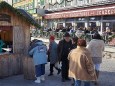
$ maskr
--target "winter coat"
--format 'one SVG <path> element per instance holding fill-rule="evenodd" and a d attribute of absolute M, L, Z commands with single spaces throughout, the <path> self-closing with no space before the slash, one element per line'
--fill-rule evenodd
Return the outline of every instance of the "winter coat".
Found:
<path fill-rule="evenodd" d="M 0 42 L 0 53 L 2 53 L 2 48 L 4 44 L 4 43 L 1 39 Z"/>
<path fill-rule="evenodd" d="M 47 53 L 47 47 L 42 43 L 44 42 L 37 42 L 37 44 L 36 42 L 37 46 L 30 50 L 29 53 L 30 55 L 34 55 L 33 56 L 34 65 L 45 64 L 47 63 L 47 56 L 46 51 Z"/>
<path fill-rule="evenodd" d="M 96 74 L 95 73 L 93 64 L 92 59 L 90 55 L 90 52 L 84 47 L 77 46 L 77 48 L 72 50 L 69 54 L 68 56 L 69 64 L 69 77 L 76 79 L 74 80 L 78 80 L 89 81 L 96 80 Z"/>
<path fill-rule="evenodd" d="M 94 39 L 90 41 L 87 47 L 88 49 L 91 53 L 91 54 L 94 64 L 98 64 L 102 63 L 102 57 L 104 49 L 104 47 L 105 45 L 103 40 Z"/>
<path fill-rule="evenodd" d="M 63 52 L 66 50 L 71 51 L 72 45 L 71 39 L 68 43 L 69 44 L 69 48 L 64 50 L 64 45 L 65 47 L 66 41 L 65 40 L 61 40 L 60 42 L 59 40 L 58 49 L 57 47 L 58 56 L 58 60 L 61 61 L 63 60 L 61 59 L 67 59 L 64 55 L 65 53 L 68 57 L 69 52 L 67 53 Z M 63 56 L 64 56 L 64 57 L 63 58 Z"/>
<path fill-rule="evenodd" d="M 57 48 L 57 43 L 55 41 L 51 43 L 51 48 L 49 52 L 49 56 L 50 64 L 54 64 L 58 61 Z"/>

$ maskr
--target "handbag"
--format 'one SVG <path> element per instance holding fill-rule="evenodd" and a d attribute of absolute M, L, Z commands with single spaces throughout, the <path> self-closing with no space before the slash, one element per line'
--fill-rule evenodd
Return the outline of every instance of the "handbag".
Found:
<path fill-rule="evenodd" d="M 57 62 L 55 63 L 55 67 L 57 67 L 59 69 L 61 69 L 61 63 Z"/>

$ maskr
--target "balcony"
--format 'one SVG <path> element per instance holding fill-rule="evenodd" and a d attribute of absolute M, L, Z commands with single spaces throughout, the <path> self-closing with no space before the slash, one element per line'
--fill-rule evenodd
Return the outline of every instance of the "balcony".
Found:
<path fill-rule="evenodd" d="M 74 2 L 74 5 L 69 5 L 71 6 L 65 5 L 67 6 L 64 5 L 63 7 L 59 6 L 56 8 L 55 7 L 55 6 L 48 9 L 49 10 L 54 12 L 57 11 L 69 10 L 79 8 L 81 8 L 93 6 L 98 6 L 102 5 L 115 3 L 115 0 L 93 0 L 89 2 L 85 0 L 81 1 L 76 2 L 76 5 Z"/>

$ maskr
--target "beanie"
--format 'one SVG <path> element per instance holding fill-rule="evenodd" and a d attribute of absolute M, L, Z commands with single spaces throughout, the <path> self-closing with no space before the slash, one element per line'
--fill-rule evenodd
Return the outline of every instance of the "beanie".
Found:
<path fill-rule="evenodd" d="M 50 36 L 50 39 L 53 40 L 56 38 L 54 36 Z"/>

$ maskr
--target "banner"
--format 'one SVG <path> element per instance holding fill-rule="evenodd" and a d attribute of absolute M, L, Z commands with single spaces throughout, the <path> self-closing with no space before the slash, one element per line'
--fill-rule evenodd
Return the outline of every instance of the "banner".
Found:
<path fill-rule="evenodd" d="M 78 10 L 72 11 L 59 12 L 55 13 L 57 12 L 54 13 L 48 14 L 45 15 L 45 19 L 50 19 L 63 18 L 67 18 L 80 17 L 94 16 L 110 15 L 115 15 L 115 6 L 106 7 L 108 6 L 104 7 L 99 7 L 95 8 L 97 7 L 93 8 L 90 8 Z"/>

